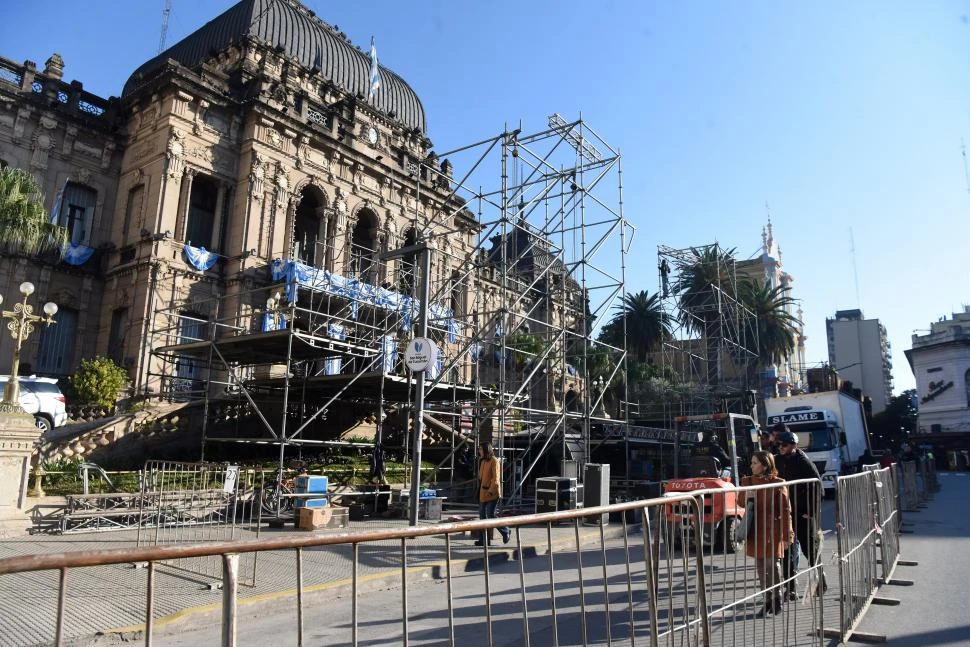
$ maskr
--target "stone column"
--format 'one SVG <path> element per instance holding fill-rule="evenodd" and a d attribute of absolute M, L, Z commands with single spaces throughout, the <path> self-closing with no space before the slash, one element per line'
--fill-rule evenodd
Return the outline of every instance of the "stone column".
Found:
<path fill-rule="evenodd" d="M 29 471 L 31 453 L 40 435 L 40 431 L 36 426 L 32 416 L 17 407 L 13 407 L 4 403 L 0 403 L 0 539 L 20 537 L 26 534 L 31 522 L 25 508 L 26 493 L 28 485 Z"/>

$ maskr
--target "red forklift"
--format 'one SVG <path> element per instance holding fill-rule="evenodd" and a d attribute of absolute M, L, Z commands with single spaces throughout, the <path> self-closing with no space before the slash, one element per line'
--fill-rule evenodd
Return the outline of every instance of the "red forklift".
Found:
<path fill-rule="evenodd" d="M 692 443 L 689 452 L 690 460 L 685 470 L 679 463 L 675 467 L 675 478 L 664 484 L 664 496 L 674 496 L 701 490 L 714 490 L 702 496 L 703 508 L 701 530 L 703 546 L 729 553 L 741 551 L 743 542 L 736 539 L 735 527 L 744 516 L 744 508 L 738 504 L 737 489 L 740 477 L 749 473 L 750 457 L 758 447 L 759 428 L 754 415 L 727 413 L 716 413 L 708 415 L 682 416 L 675 419 L 676 431 L 696 436 L 696 442 Z M 665 505 L 668 546 L 675 548 L 692 539 L 694 515 L 690 503 L 681 501 Z M 679 477 L 680 471 L 687 471 L 684 477 Z M 674 456 L 681 455 L 678 447 Z M 685 434 L 677 433 L 678 439 Z"/>

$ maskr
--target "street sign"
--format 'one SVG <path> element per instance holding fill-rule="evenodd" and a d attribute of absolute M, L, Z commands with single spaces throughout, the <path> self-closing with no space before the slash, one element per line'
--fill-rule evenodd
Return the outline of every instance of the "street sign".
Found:
<path fill-rule="evenodd" d="M 413 372 L 423 372 L 437 362 L 439 350 L 436 344 L 431 340 L 427 338 L 416 337 L 409 342 L 406 348 L 404 357 L 406 366 Z"/>

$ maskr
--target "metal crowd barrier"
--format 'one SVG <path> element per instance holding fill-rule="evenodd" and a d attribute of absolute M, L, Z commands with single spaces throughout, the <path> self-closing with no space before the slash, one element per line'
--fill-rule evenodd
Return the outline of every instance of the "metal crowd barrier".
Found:
<path fill-rule="evenodd" d="M 917 511 L 920 503 L 920 491 L 918 475 L 918 467 L 916 461 L 906 461 L 899 463 L 900 468 L 901 502 L 904 511 L 909 512 Z"/>
<path fill-rule="evenodd" d="M 137 546 L 179 546 L 189 544 L 229 542 L 243 538 L 259 538 L 260 512 L 259 483 L 250 483 L 255 473 L 261 481 L 263 472 L 241 471 L 238 466 L 225 464 L 147 461 L 142 474 L 140 522 L 138 526 Z M 162 565 L 218 581 L 223 578 L 223 567 L 218 555 L 191 558 L 175 557 L 162 561 Z M 255 586 L 257 552 L 243 554 L 239 567 L 240 585 Z"/>
<path fill-rule="evenodd" d="M 921 494 L 924 501 L 928 499 L 931 494 L 939 490 L 939 486 L 937 476 L 935 461 L 929 458 L 924 456 L 918 462 L 921 479 L 924 487 Z"/>
<path fill-rule="evenodd" d="M 929 496 L 929 492 L 921 485 L 933 479 L 917 479 L 919 467 L 915 460 L 880 469 L 866 470 L 860 473 L 838 478 L 836 521 L 838 544 L 840 597 L 839 628 L 834 631 L 826 630 L 826 635 L 835 635 L 843 642 L 850 641 L 868 607 L 878 595 L 880 588 L 888 584 L 905 583 L 892 577 L 899 564 L 916 565 L 900 559 L 901 514 L 903 509 L 916 510 L 922 496 Z"/>
<path fill-rule="evenodd" d="M 878 537 L 879 552 L 882 569 L 881 577 L 883 582 L 891 580 L 899 555 L 900 514 L 898 500 L 897 475 L 896 477 L 897 465 L 872 471 L 873 493 L 876 504 L 876 530 Z"/>
<path fill-rule="evenodd" d="M 346 555 L 350 594 L 339 612 L 329 601 L 322 620 L 347 634 L 324 642 L 373 643 L 375 627 L 400 627 L 376 640 L 407 645 L 420 620 L 411 617 L 409 568 L 433 558 L 440 561 L 442 615 L 436 617 L 442 643 L 494 644 L 493 618 L 521 622 L 521 644 L 547 644 L 742 645 L 755 644 L 822 645 L 823 602 L 818 585 L 821 573 L 820 549 L 804 571 L 768 577 L 775 558 L 759 560 L 749 556 L 762 539 L 789 528 L 782 503 L 790 488 L 808 487 L 806 498 L 795 497 L 794 513 L 800 515 L 819 508 L 821 492 L 817 482 L 811 480 L 724 490 L 705 490 L 607 506 L 504 518 L 340 534 L 289 536 L 192 544 L 168 542 L 121 550 L 0 558 L 0 575 L 49 570 L 60 571 L 53 639 L 59 645 L 72 636 L 65 619 L 79 617 L 70 604 L 84 598 L 85 567 L 147 562 L 145 581 L 144 643 L 151 644 L 158 591 L 156 566 L 173 561 L 206 558 L 219 564 L 222 587 L 222 646 L 238 644 L 241 560 L 270 550 L 279 567 L 292 570 L 296 594 L 292 610 L 299 645 L 308 637 L 304 628 L 308 615 L 322 612 L 307 602 L 308 559 L 335 561 Z M 399 567 L 400 604 L 368 605 L 366 623 L 361 620 L 362 565 L 376 558 Z M 494 553 L 454 540 L 506 525 L 512 527 L 512 563 L 493 561 Z M 736 534 L 741 498 L 757 501 L 753 535 L 747 542 Z M 622 536 L 609 540 L 605 537 L 603 515 L 619 516 Z M 584 546 L 580 537 L 580 524 L 598 522 L 598 540 Z M 477 591 L 474 596 L 454 594 L 459 585 Z M 433 538 L 435 543 L 413 548 L 418 537 Z M 70 594 L 68 583 L 80 589 L 77 599 Z M 765 608 L 783 595 L 777 610 Z M 791 584 L 795 600 L 783 594 Z M 634 517 L 642 520 L 641 526 L 627 522 Z M 531 550 L 537 559 L 525 564 Z M 319 618 L 313 632 L 318 641 Z"/>
<path fill-rule="evenodd" d="M 838 477 L 837 486 L 836 511 L 839 564 L 839 580 L 841 593 L 839 634 L 844 641 L 858 625 L 874 596 L 879 580 L 878 567 L 878 515 L 873 494 L 873 471 L 864 471 L 856 474 Z"/>

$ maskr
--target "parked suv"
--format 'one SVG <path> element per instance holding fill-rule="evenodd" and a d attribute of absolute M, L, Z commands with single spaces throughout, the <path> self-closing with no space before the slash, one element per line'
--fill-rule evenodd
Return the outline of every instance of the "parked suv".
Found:
<path fill-rule="evenodd" d="M 68 418 L 66 410 L 65 397 L 60 390 L 55 378 L 31 377 L 19 377 L 19 402 L 26 412 L 34 416 L 37 427 L 45 432 L 51 429 L 65 424 Z M 0 390 L 5 389 L 9 376 L 0 376 Z"/>

